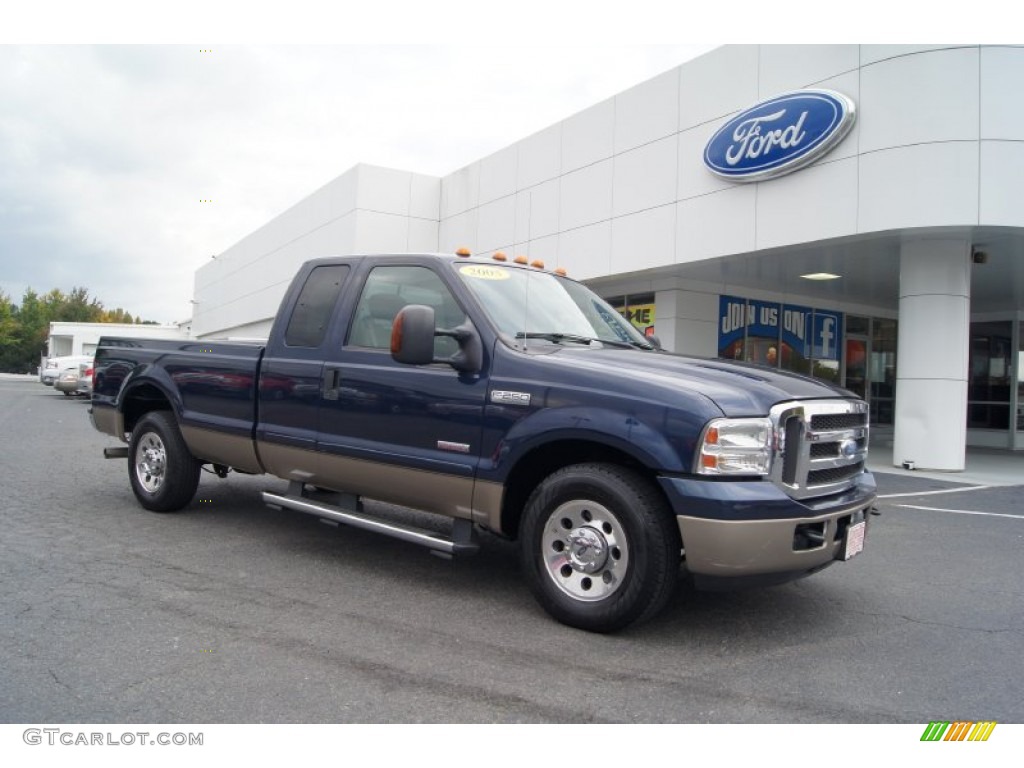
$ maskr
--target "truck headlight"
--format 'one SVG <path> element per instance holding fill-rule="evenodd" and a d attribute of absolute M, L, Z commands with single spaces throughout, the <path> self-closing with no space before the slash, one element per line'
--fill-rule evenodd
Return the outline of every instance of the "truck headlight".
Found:
<path fill-rule="evenodd" d="M 723 419 L 712 420 L 705 428 L 698 450 L 695 469 L 698 474 L 723 476 L 767 475 L 770 471 L 772 443 L 772 427 L 769 418 Z"/>

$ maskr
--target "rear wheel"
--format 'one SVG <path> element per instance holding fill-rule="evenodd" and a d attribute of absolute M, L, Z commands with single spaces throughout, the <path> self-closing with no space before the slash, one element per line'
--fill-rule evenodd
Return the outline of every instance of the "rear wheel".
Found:
<path fill-rule="evenodd" d="M 521 527 L 521 560 L 531 589 L 542 606 L 557 620 L 571 626 L 597 632 L 610 632 L 654 616 L 668 602 L 677 584 L 681 545 L 675 520 L 659 491 L 638 473 L 612 464 L 581 464 L 565 468 L 545 478 L 528 500 Z"/>
<path fill-rule="evenodd" d="M 133 492 L 142 506 L 150 511 L 165 512 L 178 511 L 191 501 L 198 486 L 201 463 L 190 454 L 173 416 L 164 411 L 154 411 L 145 415 L 133 428 L 129 445 L 129 475 Z"/>

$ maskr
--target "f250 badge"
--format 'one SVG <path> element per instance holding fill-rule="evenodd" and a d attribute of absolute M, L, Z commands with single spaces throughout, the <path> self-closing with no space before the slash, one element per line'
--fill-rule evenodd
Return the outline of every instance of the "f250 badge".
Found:
<path fill-rule="evenodd" d="M 855 121 L 856 107 L 850 98 L 835 91 L 820 89 L 808 89 L 785 93 L 746 109 L 721 127 L 711 138 L 704 150 L 704 163 L 711 173 L 721 178 L 739 182 L 751 182 L 769 179 L 795 171 L 813 162 L 833 149 L 847 134 Z"/>
<path fill-rule="evenodd" d="M 531 394 L 522 392 L 493 390 L 490 397 L 492 403 L 506 405 L 530 406 L 531 398 Z"/>

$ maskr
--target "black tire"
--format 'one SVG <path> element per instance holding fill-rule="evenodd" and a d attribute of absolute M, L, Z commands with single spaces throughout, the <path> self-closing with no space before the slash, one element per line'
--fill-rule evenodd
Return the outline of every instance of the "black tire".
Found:
<path fill-rule="evenodd" d="M 170 512 L 177 511 L 188 505 L 194 496 L 198 485 L 201 465 L 190 453 L 173 416 L 167 411 L 153 411 L 141 418 L 132 431 L 129 446 L 128 470 L 132 489 L 140 504 L 148 510 L 159 512 Z"/>
<path fill-rule="evenodd" d="M 520 529 L 520 551 L 522 566 L 532 592 L 546 611 L 563 624 L 595 632 L 611 632 L 655 616 L 670 599 L 678 582 L 681 557 L 681 545 L 676 521 L 660 491 L 638 473 L 616 465 L 595 463 L 569 466 L 550 475 L 537 487 L 527 502 Z"/>

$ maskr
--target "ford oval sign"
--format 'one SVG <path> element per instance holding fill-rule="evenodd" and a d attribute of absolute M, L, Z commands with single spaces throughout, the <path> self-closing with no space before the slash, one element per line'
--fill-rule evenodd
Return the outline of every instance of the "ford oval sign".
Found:
<path fill-rule="evenodd" d="M 716 176 L 738 182 L 760 181 L 783 175 L 799 169 L 813 162 L 836 146 L 850 130 L 855 119 L 855 106 L 852 100 L 840 93 L 831 90 L 810 89 L 785 93 L 760 103 L 742 112 L 719 129 L 704 148 L 705 166 Z"/>

